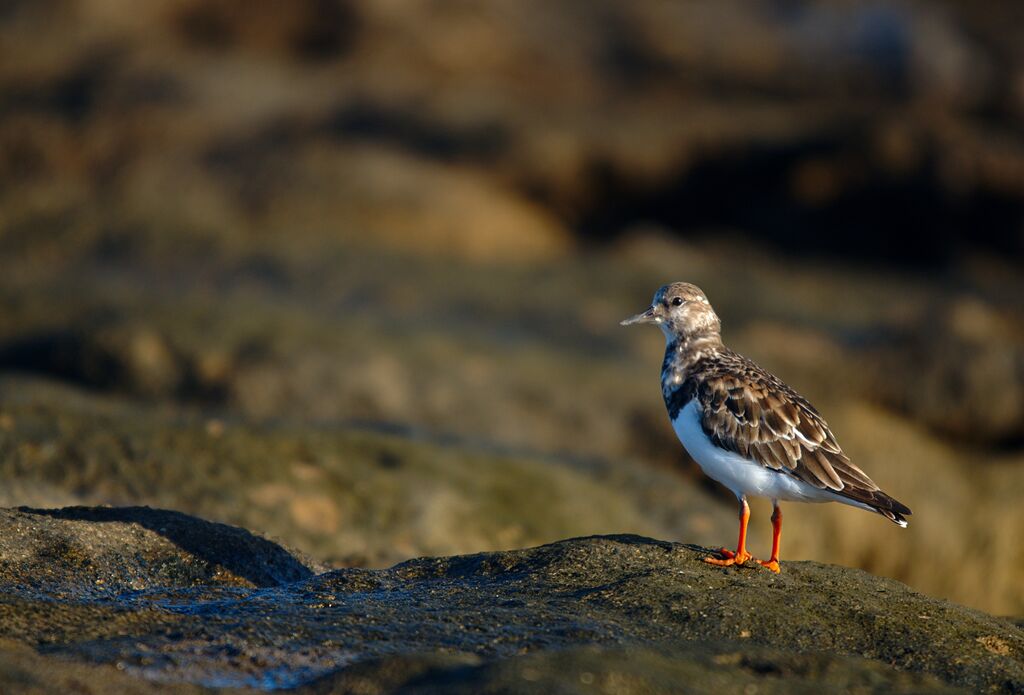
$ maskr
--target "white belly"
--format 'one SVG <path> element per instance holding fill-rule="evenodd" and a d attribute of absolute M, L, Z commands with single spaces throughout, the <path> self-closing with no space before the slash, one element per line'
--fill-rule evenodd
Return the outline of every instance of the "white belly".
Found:
<path fill-rule="evenodd" d="M 714 445 L 704 431 L 700 422 L 699 406 L 696 400 L 691 400 L 672 422 L 676 434 L 690 455 L 708 476 L 730 489 L 737 497 L 758 496 L 779 500 L 811 502 L 841 501 L 849 504 L 853 502 L 829 492 L 805 483 L 794 476 L 767 468 L 738 454 L 724 450 Z"/>

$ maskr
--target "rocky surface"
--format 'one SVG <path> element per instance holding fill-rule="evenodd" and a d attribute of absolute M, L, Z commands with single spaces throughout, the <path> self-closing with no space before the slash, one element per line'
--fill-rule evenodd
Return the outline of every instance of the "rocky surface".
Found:
<path fill-rule="evenodd" d="M 103 400 L 61 386 L 20 378 L 0 381 L 0 401 L 6 396 L 6 430 L 0 427 L 0 470 L 6 481 L 0 495 L 9 504 L 145 504 L 163 506 L 259 530 L 322 561 L 351 566 L 385 566 L 413 556 L 453 554 L 542 543 L 573 535 L 624 532 L 670 537 L 682 535 L 708 543 L 734 533 L 735 514 L 705 491 L 679 482 L 674 474 L 625 459 L 615 464 L 600 459 L 547 455 L 511 447 L 498 447 L 456 437 L 433 436 L 407 428 L 350 424 L 314 427 L 298 424 L 251 425 L 193 414 L 173 416 L 116 399 Z"/>
<path fill-rule="evenodd" d="M 521 547 L 577 535 L 624 532 L 707 543 L 733 539 L 733 500 L 700 476 L 674 439 L 657 390 L 660 335 L 618 327 L 663 281 L 685 279 L 704 286 L 723 319 L 726 341 L 777 373 L 820 408 L 853 460 L 916 512 L 906 533 L 853 509 L 787 507 L 786 556 L 855 566 L 997 614 L 1024 615 L 1024 508 L 1024 248 L 1020 232 L 1024 203 L 1024 16 L 1017 0 L 853 3 L 841 1 L 639 3 L 615 0 L 466 3 L 431 0 L 151 0 L 15 0 L 0 7 L 0 501 L 3 506 L 153 505 L 254 529 L 332 565 L 383 567 L 411 557 Z M 767 508 L 754 506 L 754 548 L 767 546 Z"/>
<path fill-rule="evenodd" d="M 244 531 L 171 512 L 142 508 L 71 508 L 58 510 L 4 509 L 0 549 L 0 611 L 5 629 L 0 651 L 0 681 L 5 692 L 37 692 L 75 681 L 81 692 L 127 691 L 194 692 L 194 687 L 254 689 L 297 688 L 304 693 L 467 692 L 601 692 L 742 691 L 749 686 L 761 692 L 936 692 L 960 688 L 977 692 L 1019 692 L 1024 686 L 1024 632 L 1011 622 L 916 593 L 901 584 L 856 570 L 805 562 L 788 562 L 779 576 L 759 567 L 720 569 L 699 561 L 707 549 L 626 535 L 576 538 L 530 549 L 412 560 L 384 570 L 340 569 L 315 575 L 285 550 Z"/>
<path fill-rule="evenodd" d="M 181 513 L 140 508 L 72 507 L 54 510 L 24 508 L 0 515 L 0 536 L 17 540 L 18 546 L 10 545 L 0 560 L 0 573 L 9 578 L 22 577 L 21 587 L 49 594 L 59 593 L 71 587 L 92 587 L 98 595 L 158 588 L 209 585 L 267 587 L 309 578 L 314 572 L 278 545 L 236 527 L 202 521 Z"/>
<path fill-rule="evenodd" d="M 450 692 L 780 692 L 1021 691 L 1021 627 L 923 594 L 1010 616 L 1024 616 L 1024 377 L 1024 137 L 1024 18 L 1019 2 L 632 2 L 301 0 L 279 3 L 238 0 L 19 0 L 0 4 L 0 507 L 0 564 L 0 691 L 16 693 L 198 692 L 286 687 L 309 693 Z M 657 386 L 661 336 L 618 327 L 663 282 L 682 278 L 703 286 L 723 319 L 727 342 L 777 373 L 823 411 L 847 454 L 915 512 L 905 532 L 872 515 L 836 506 L 787 506 L 783 575 L 706 568 L 696 548 L 646 540 L 647 536 L 717 545 L 735 538 L 734 500 L 695 471 L 668 427 Z M 769 510 L 755 502 L 751 543 L 757 553 L 767 548 Z M 813 558 L 905 581 L 915 590 L 868 574 L 786 559 Z"/>

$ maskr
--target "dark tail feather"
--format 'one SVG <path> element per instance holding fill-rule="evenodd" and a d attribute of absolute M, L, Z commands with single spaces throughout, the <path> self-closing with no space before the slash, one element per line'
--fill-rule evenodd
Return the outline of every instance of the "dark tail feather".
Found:
<path fill-rule="evenodd" d="M 902 527 L 907 527 L 908 523 L 905 517 L 913 514 L 907 506 L 896 500 L 880 490 L 867 490 L 848 487 L 838 493 L 867 505 L 880 514 Z"/>
<path fill-rule="evenodd" d="M 912 514 L 909 510 L 905 512 L 898 512 L 876 507 L 875 506 L 874 510 L 905 529 L 909 524 L 905 518 L 904 514 Z"/>

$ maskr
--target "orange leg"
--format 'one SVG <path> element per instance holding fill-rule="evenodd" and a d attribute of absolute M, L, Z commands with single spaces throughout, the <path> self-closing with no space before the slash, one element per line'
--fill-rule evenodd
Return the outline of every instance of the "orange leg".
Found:
<path fill-rule="evenodd" d="M 773 525 L 773 538 L 771 559 L 768 561 L 758 561 L 764 566 L 777 573 L 780 572 L 779 558 L 782 522 L 782 514 L 777 502 L 775 502 L 773 514 L 771 518 Z"/>
<path fill-rule="evenodd" d="M 740 523 L 737 550 L 733 552 L 723 548 L 720 552 L 724 559 L 709 557 L 704 558 L 705 562 L 719 566 L 742 565 L 753 557 L 745 549 L 747 530 L 750 513 L 748 504 L 745 498 L 741 498 L 740 503 L 741 504 L 739 517 Z"/>

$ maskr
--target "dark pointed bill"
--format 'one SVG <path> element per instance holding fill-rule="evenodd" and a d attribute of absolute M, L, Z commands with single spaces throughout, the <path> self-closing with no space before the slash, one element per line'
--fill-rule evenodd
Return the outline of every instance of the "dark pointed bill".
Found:
<path fill-rule="evenodd" d="M 656 322 L 658 318 L 657 311 L 655 306 L 651 306 L 645 311 L 635 315 L 620 322 L 620 325 L 625 326 L 641 323 L 649 323 Z"/>

